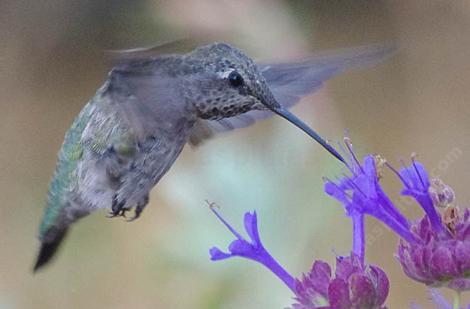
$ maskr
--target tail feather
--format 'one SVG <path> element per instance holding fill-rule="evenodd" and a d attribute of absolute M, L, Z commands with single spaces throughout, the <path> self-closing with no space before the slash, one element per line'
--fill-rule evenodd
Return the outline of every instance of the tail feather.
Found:
<path fill-rule="evenodd" d="M 60 244 L 64 238 L 66 234 L 68 229 L 64 228 L 59 230 L 55 229 L 52 231 L 50 230 L 48 234 L 47 240 L 42 241 L 38 256 L 37 257 L 36 262 L 32 271 L 35 272 L 49 262 L 56 252 Z"/>

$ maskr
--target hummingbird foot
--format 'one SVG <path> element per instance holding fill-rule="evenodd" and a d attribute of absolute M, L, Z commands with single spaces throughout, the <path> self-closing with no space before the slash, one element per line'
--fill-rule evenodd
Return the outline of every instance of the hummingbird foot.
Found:
<path fill-rule="evenodd" d="M 139 218 L 142 212 L 148 203 L 149 199 L 148 194 L 141 202 L 136 205 L 134 212 L 134 216 L 131 218 L 125 221 L 130 222 L 131 222 Z"/>
<path fill-rule="evenodd" d="M 108 216 L 108 218 L 121 217 L 126 217 L 126 212 L 130 210 L 126 208 L 125 207 L 126 202 L 125 200 L 121 201 L 118 201 L 117 196 L 116 194 L 113 198 L 112 204 L 111 211 Z"/>
<path fill-rule="evenodd" d="M 115 212 L 111 211 L 107 216 L 107 218 L 122 217 L 127 218 L 126 213 L 126 212 L 130 211 L 127 209 L 123 209 L 118 212 Z"/>

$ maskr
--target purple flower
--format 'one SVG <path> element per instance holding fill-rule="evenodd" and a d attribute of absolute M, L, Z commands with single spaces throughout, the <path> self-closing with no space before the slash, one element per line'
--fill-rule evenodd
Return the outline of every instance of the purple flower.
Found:
<path fill-rule="evenodd" d="M 407 196 L 412 196 L 424 210 L 428 217 L 434 230 L 439 232 L 442 230 L 442 226 L 439 214 L 434 206 L 433 200 L 429 191 L 431 186 L 427 173 L 423 165 L 413 159 L 411 166 L 401 168 L 399 174 L 392 168 L 391 168 L 400 178 L 404 186 L 401 194 Z"/>
<path fill-rule="evenodd" d="M 410 229 L 410 225 L 407 219 L 399 212 L 385 193 L 379 183 L 379 175 L 377 169 L 377 164 L 381 164 L 377 157 L 370 155 L 365 157 L 362 164 L 358 161 L 353 152 L 350 144 L 346 141 L 347 146 L 350 154 L 350 158 L 346 164 L 351 174 L 350 176 L 346 175 L 335 182 L 327 179 L 324 186 L 325 192 L 339 201 L 343 204 L 347 215 L 351 217 L 353 222 L 353 252 L 360 257 L 363 262 L 364 258 L 364 232 L 363 215 L 371 215 L 381 221 L 403 238 L 410 242 L 415 242 L 415 238 Z"/>
<path fill-rule="evenodd" d="M 326 309 L 357 308 L 371 309 L 382 308 L 388 294 L 389 284 L 386 274 L 379 268 L 375 266 L 364 266 L 359 257 L 353 254 L 349 257 L 338 257 L 336 263 L 336 274 L 332 279 L 330 266 L 326 263 L 321 261 L 315 261 L 311 271 L 300 280 L 294 278 L 282 268 L 266 250 L 261 242 L 258 231 L 256 212 L 250 213 L 245 213 L 244 224 L 249 240 L 244 238 L 229 224 L 222 218 L 215 208 L 210 208 L 219 219 L 232 233 L 236 238 L 229 246 L 229 252 L 224 252 L 215 247 L 210 249 L 211 260 L 216 261 L 238 256 L 253 260 L 260 263 L 268 268 L 277 276 L 295 293 L 297 302 L 292 308 L 297 309 L 311 309 L 322 308 Z"/>
<path fill-rule="evenodd" d="M 374 309 L 385 308 L 383 305 L 387 297 L 389 289 L 389 281 L 384 271 L 375 266 L 364 266 L 359 257 L 353 254 L 348 257 L 338 257 L 336 261 L 336 271 L 333 278 L 330 266 L 326 263 L 322 261 L 315 261 L 309 274 L 304 274 L 301 280 L 296 279 L 296 299 L 297 303 L 292 306 L 292 309 L 344 309 L 348 308 Z"/>
<path fill-rule="evenodd" d="M 401 237 L 398 249 L 398 257 L 406 274 L 413 279 L 431 286 L 445 286 L 458 291 L 470 290 L 470 212 L 467 208 L 462 215 L 457 208 L 450 206 L 454 199 L 453 190 L 438 180 L 430 180 L 424 166 L 413 159 L 411 166 L 406 166 L 397 171 L 387 163 L 385 163 L 400 179 L 404 187 L 401 194 L 412 197 L 424 211 L 425 215 L 422 219 L 411 224 L 397 209 L 379 184 L 379 174 L 376 168 L 384 163 L 372 155 L 366 156 L 362 164 L 356 159 L 350 144 L 346 141 L 350 156 L 347 165 L 351 175 L 342 177 L 339 181 L 334 182 L 329 180 L 325 181 L 325 192 L 340 201 L 353 222 L 353 251 L 364 262 L 364 230 L 363 215 L 371 215 L 384 223 Z M 443 220 L 436 207 L 446 207 L 446 215 Z"/>
<path fill-rule="evenodd" d="M 301 279 L 295 279 L 266 251 L 259 237 L 256 212 L 245 214 L 244 223 L 249 239 L 245 239 L 223 219 L 215 209 L 211 207 L 214 213 L 236 238 L 229 246 L 228 252 L 224 252 L 214 246 L 210 251 L 211 259 L 215 261 L 238 256 L 253 260 L 267 267 L 287 285 L 295 294 L 296 303 L 292 305 L 293 309 L 344 309 L 348 308 L 383 309 L 389 290 L 389 281 L 384 271 L 377 267 L 365 263 L 365 235 L 364 216 L 371 215 L 381 221 L 400 237 L 397 256 L 406 275 L 415 280 L 433 287 L 447 287 L 455 291 L 454 309 L 458 307 L 460 292 L 470 290 L 470 209 L 460 210 L 452 205 L 455 198 L 454 191 L 439 180 L 429 178 L 424 166 L 413 159 L 410 166 L 404 166 L 398 171 L 377 156 L 369 155 L 365 157 L 361 164 L 354 154 L 350 142 L 345 140 L 349 156 L 345 163 L 350 173 L 334 181 L 325 179 L 324 191 L 342 203 L 346 213 L 352 219 L 353 233 L 353 243 L 351 255 L 347 257 L 338 257 L 336 261 L 336 270 L 334 276 L 329 265 L 322 261 L 315 261 L 310 272 L 303 275 Z M 397 209 L 380 185 L 381 169 L 384 165 L 390 168 L 399 178 L 403 184 L 402 195 L 412 197 L 426 213 L 421 220 L 410 221 Z M 437 304 L 445 308 L 450 308 L 441 295 L 435 292 L 433 297 Z M 445 209 L 442 216 L 438 208 Z"/>
<path fill-rule="evenodd" d="M 222 218 L 215 208 L 210 208 L 219 219 L 232 233 L 236 238 L 229 246 L 229 252 L 224 252 L 215 247 L 210 249 L 211 260 L 216 261 L 238 256 L 253 260 L 260 263 L 268 268 L 286 284 L 295 294 L 297 303 L 293 305 L 292 309 L 315 309 L 319 308 L 328 309 L 358 308 L 365 309 L 381 309 L 388 294 L 389 282 L 385 273 L 379 268 L 375 266 L 366 266 L 357 255 L 353 254 L 348 257 L 337 257 L 335 278 L 332 278 L 330 266 L 326 263 L 321 261 L 315 261 L 311 270 L 308 274 L 304 274 L 302 280 L 295 279 L 284 269 L 278 263 L 266 250 L 261 242 L 258 231 L 256 212 L 250 213 L 245 213 L 244 224 L 249 240 L 244 238 L 229 224 Z"/>
<path fill-rule="evenodd" d="M 429 217 L 425 216 L 420 220 L 413 223 L 412 230 L 419 240 L 419 243 L 410 243 L 404 240 L 400 240 L 398 251 L 398 258 L 402 266 L 405 273 L 411 278 L 430 286 L 437 287 L 444 286 L 459 291 L 470 290 L 470 213 L 469 208 L 462 212 L 457 207 L 449 207 L 444 216 L 445 226 L 443 226 L 446 232 L 441 232 L 437 231 L 433 228 Z"/>
<path fill-rule="evenodd" d="M 229 253 L 224 252 L 216 247 L 211 248 L 209 252 L 212 261 L 222 260 L 236 256 L 246 258 L 260 263 L 269 269 L 287 285 L 291 290 L 295 292 L 295 280 L 267 251 L 260 240 L 257 223 L 257 217 L 256 212 L 251 213 L 249 212 L 245 213 L 244 220 L 245 229 L 249 237 L 248 241 L 240 235 L 229 223 L 224 220 L 214 207 L 210 208 L 219 219 L 232 233 L 236 238 L 229 246 Z"/>
<path fill-rule="evenodd" d="M 400 169 L 399 176 L 405 186 L 401 194 L 411 196 L 418 202 L 425 212 L 425 217 L 412 223 L 411 229 L 418 242 L 411 243 L 401 238 L 398 249 L 398 258 L 405 273 L 411 278 L 427 285 L 437 287 L 444 286 L 459 291 L 470 290 L 470 213 L 468 208 L 463 213 L 457 208 L 449 205 L 455 199 L 452 189 L 439 180 L 430 181 L 423 165 L 413 160 L 412 166 Z M 446 207 L 443 219 L 435 207 Z"/>

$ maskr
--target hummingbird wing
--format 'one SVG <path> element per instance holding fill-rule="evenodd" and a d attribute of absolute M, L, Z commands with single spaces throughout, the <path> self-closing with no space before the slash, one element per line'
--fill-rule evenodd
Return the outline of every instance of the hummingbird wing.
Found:
<path fill-rule="evenodd" d="M 173 116 L 181 112 L 184 102 L 178 91 L 176 91 L 179 80 L 175 77 L 170 76 L 159 68 L 169 58 L 161 57 L 159 58 L 133 61 L 115 67 L 110 74 L 108 84 L 104 94 L 109 96 L 111 103 L 136 133 L 138 138 L 142 139 L 169 123 Z"/>
<path fill-rule="evenodd" d="M 380 45 L 376 46 L 366 46 L 340 50 L 330 51 L 315 55 L 302 61 L 289 63 L 262 64 L 258 66 L 263 76 L 266 80 L 272 92 L 280 104 L 286 107 L 290 107 L 299 102 L 302 97 L 315 91 L 321 87 L 325 81 L 347 70 L 362 68 L 372 65 L 384 60 L 386 57 L 391 55 L 396 48 L 390 45 Z"/>
<path fill-rule="evenodd" d="M 265 79 L 274 96 L 280 104 L 287 108 L 290 108 L 299 102 L 303 96 L 310 94 L 319 89 L 325 81 L 347 70 L 366 67 L 377 63 L 383 60 L 392 54 L 397 49 L 391 45 L 378 45 L 376 46 L 367 46 L 323 52 L 324 53 L 314 55 L 302 61 L 287 63 L 258 64 L 258 68 Z M 199 120 L 194 129 L 189 141 L 191 145 L 196 146 L 206 139 L 211 137 L 215 134 L 249 126 L 253 124 L 258 120 L 272 117 L 275 114 L 268 110 L 255 110 L 236 116 L 219 120 Z"/>
<path fill-rule="evenodd" d="M 113 61 L 117 63 L 121 63 L 124 61 L 133 60 L 154 58 L 167 55 L 182 54 L 186 53 L 200 45 L 196 40 L 188 38 L 183 38 L 174 40 L 161 42 L 150 46 L 127 49 L 114 49 L 106 50 L 105 53 L 110 56 Z"/>

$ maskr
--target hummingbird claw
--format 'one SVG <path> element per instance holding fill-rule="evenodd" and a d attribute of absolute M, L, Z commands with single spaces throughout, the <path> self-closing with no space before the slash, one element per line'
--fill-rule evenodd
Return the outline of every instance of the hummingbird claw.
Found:
<path fill-rule="evenodd" d="M 126 203 L 126 201 L 125 200 L 121 201 L 118 202 L 118 201 L 116 194 L 113 198 L 111 210 L 110 214 L 107 216 L 110 218 L 121 216 L 125 218 L 126 216 L 126 212 L 130 210 L 125 208 L 124 207 Z"/>
<path fill-rule="evenodd" d="M 126 216 L 126 212 L 130 210 L 126 209 L 122 208 L 124 209 L 122 209 L 117 212 L 112 211 L 110 212 L 109 213 L 106 217 L 108 218 L 121 217 L 127 218 Z"/>
<path fill-rule="evenodd" d="M 135 209 L 134 215 L 135 216 L 125 221 L 130 222 L 134 221 L 139 218 L 143 210 L 147 204 L 148 202 L 148 198 L 147 196 L 144 200 L 144 202 L 137 205 Z"/>

